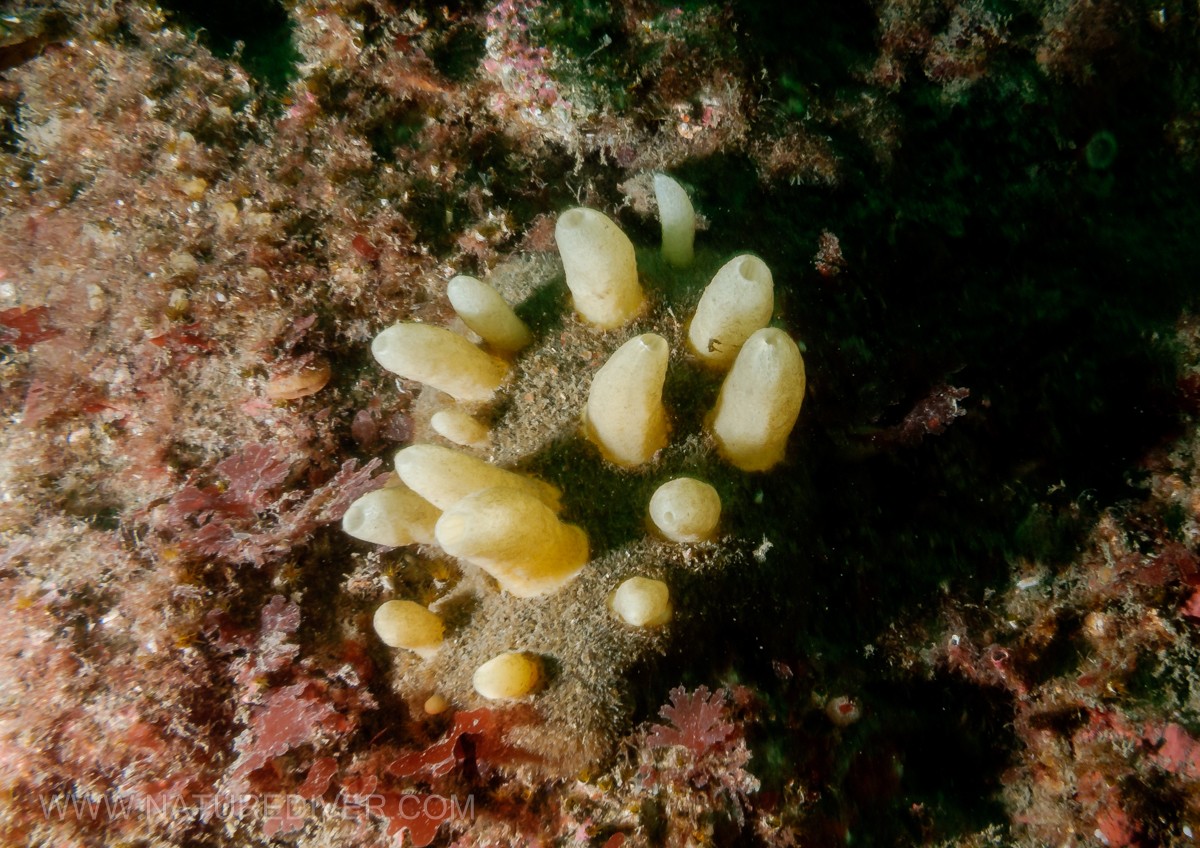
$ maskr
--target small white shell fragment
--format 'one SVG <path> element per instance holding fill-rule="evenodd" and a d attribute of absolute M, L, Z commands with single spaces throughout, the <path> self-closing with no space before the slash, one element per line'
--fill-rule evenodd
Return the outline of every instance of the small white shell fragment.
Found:
<path fill-rule="evenodd" d="M 667 623 L 673 617 L 668 588 L 664 582 L 646 577 L 637 576 L 625 580 L 614 592 L 610 600 L 610 606 L 615 615 L 627 624 L 637 627 L 653 627 Z"/>
<path fill-rule="evenodd" d="M 456 312 L 466 325 L 481 337 L 489 345 L 498 350 L 512 352 L 522 349 L 532 341 L 532 336 L 527 326 L 516 316 L 511 307 L 494 288 L 474 277 L 461 275 L 451 279 L 447 287 L 447 295 Z"/>
<path fill-rule="evenodd" d="M 652 495 L 649 506 L 649 513 L 654 526 L 669 540 L 680 543 L 695 543 L 710 539 L 717 527 L 721 513 L 720 496 L 711 485 L 695 478 L 680 477 L 663 484 Z"/>
<path fill-rule="evenodd" d="M 408 649 L 426 659 L 432 657 L 443 642 L 444 630 L 442 619 L 422 605 L 408 600 L 390 600 L 381 605 L 376 611 L 373 618 L 373 626 L 380 639 L 390 647 Z"/>
<path fill-rule="evenodd" d="M 524 697 L 535 691 L 542 684 L 543 672 L 541 660 L 535 655 L 519 652 L 505 652 L 484 663 L 474 673 L 472 682 L 475 689 L 481 696 L 493 700 L 512 700 Z"/>

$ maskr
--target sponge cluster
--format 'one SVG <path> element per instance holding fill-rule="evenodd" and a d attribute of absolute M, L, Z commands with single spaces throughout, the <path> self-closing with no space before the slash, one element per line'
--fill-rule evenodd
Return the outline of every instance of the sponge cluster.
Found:
<path fill-rule="evenodd" d="M 399 685 L 415 703 L 468 706 L 474 700 L 532 699 L 548 723 L 571 737 L 589 698 L 598 732 L 612 734 L 620 672 L 645 651 L 664 647 L 663 632 L 677 610 L 672 598 L 670 561 L 720 558 L 721 496 L 712 485 L 691 475 L 662 475 L 675 423 L 663 397 L 669 370 L 678 365 L 721 380 L 715 403 L 691 443 L 742 472 L 763 472 L 782 461 L 805 394 L 805 371 L 799 347 L 784 331 L 768 326 L 774 310 L 773 274 L 759 257 L 743 253 L 724 263 L 701 292 L 687 327 L 679 326 L 665 292 L 643 289 L 636 249 L 617 224 L 596 209 L 578 208 L 561 213 L 555 231 L 561 270 L 576 315 L 561 334 L 610 351 L 576 406 L 577 434 L 616 475 L 664 480 L 642 506 L 650 533 L 620 549 L 594 550 L 587 530 L 564 514 L 563 491 L 538 476 L 498 464 L 497 427 L 558 369 L 546 356 L 564 356 L 547 334 L 532 331 L 495 287 L 467 275 L 450 279 L 446 292 L 460 322 L 452 328 L 407 321 L 383 330 L 370 346 L 381 366 L 424 387 L 419 403 L 426 412 L 421 439 L 395 454 L 395 474 L 387 487 L 360 497 L 346 513 L 342 527 L 353 537 L 387 547 L 417 546 L 425 561 L 454 560 L 460 575 L 454 587 L 426 606 L 411 599 L 390 599 L 376 611 L 374 626 L 382 642 L 396 649 Z M 654 176 L 663 233 L 661 258 L 645 259 L 653 274 L 683 274 L 694 261 L 695 212 L 681 185 L 662 174 Z M 597 745 L 580 744 L 584 761 L 597 753 Z"/>

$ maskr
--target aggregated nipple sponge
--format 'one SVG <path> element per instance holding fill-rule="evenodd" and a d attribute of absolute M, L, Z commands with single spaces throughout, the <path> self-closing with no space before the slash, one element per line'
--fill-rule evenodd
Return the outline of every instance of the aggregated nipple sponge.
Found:
<path fill-rule="evenodd" d="M 662 232 L 662 255 L 669 264 L 677 268 L 685 268 L 691 265 L 694 253 L 695 215 L 692 204 L 685 190 L 672 178 L 663 174 L 655 174 L 653 181 Z"/>
<path fill-rule="evenodd" d="M 535 497 L 520 489 L 496 487 L 482 490 L 463 498 L 443 513 L 435 528 L 437 540 L 445 552 L 477 566 L 495 578 L 503 590 L 518 597 L 534 597 L 555 592 L 576 577 L 590 557 L 587 535 L 578 527 L 561 522 L 551 509 Z"/>
<path fill-rule="evenodd" d="M 653 178 L 662 228 L 662 261 L 652 260 L 643 268 L 652 298 L 643 292 L 632 244 L 611 219 L 591 208 L 563 211 L 554 230 L 562 263 L 543 253 L 492 268 L 489 285 L 469 276 L 452 278 L 446 296 L 478 345 L 446 328 L 402 323 L 383 331 L 371 347 L 384 367 L 428 386 L 411 409 L 417 441 L 394 455 L 401 484 L 362 496 L 347 512 L 343 527 L 354 537 L 391 546 L 422 544 L 421 551 L 396 556 L 407 583 L 432 588 L 454 627 L 447 640 L 439 616 L 412 601 L 388 601 L 374 613 L 378 637 L 393 648 L 394 685 L 414 709 L 431 715 L 481 702 L 528 699 L 544 720 L 522 740 L 538 751 L 547 774 L 570 775 L 606 756 L 620 731 L 623 677 L 645 658 L 668 647 L 675 591 L 684 584 L 700 587 L 713 570 L 747 564 L 752 540 L 736 538 L 736 520 L 718 544 L 725 511 L 736 517 L 746 500 L 723 502 L 715 487 L 684 472 L 709 467 L 734 495 L 746 489 L 714 466 L 719 459 L 744 471 L 766 471 L 782 459 L 806 389 L 799 347 L 782 331 L 768 328 L 774 309 L 773 274 L 760 258 L 744 252 L 723 263 L 711 252 L 694 253 L 695 213 L 684 189 L 663 174 Z M 501 293 L 526 297 L 560 283 L 564 275 L 579 321 L 546 316 L 530 328 L 520 321 Z M 706 397 L 724 375 L 715 406 L 706 418 L 691 398 Z M 565 508 L 562 490 L 516 468 L 537 468 L 569 493 Z M 699 302 L 685 326 L 677 296 Z M 673 406 L 669 417 L 663 397 L 668 375 Z M 608 469 L 586 455 L 597 449 Z M 635 532 L 640 516 L 648 516 L 644 533 Z M 445 557 L 457 558 L 460 569 L 447 569 Z M 706 603 L 697 593 L 686 604 Z M 633 500 L 614 493 L 623 486 Z"/>
<path fill-rule="evenodd" d="M 649 515 L 656 529 L 669 540 L 680 543 L 696 543 L 712 538 L 720 521 L 721 503 L 719 495 L 711 485 L 691 477 L 681 477 L 663 484 L 652 495 L 649 506 Z"/>
<path fill-rule="evenodd" d="M 708 365 L 723 369 L 728 368 L 742 346 L 752 333 L 767 326 L 774 308 L 773 279 L 770 268 L 760 259 L 747 253 L 735 257 L 720 268 L 704 291 L 688 330 L 689 345 L 695 355 Z"/>
<path fill-rule="evenodd" d="M 445 328 L 417 323 L 399 323 L 381 332 L 372 342 L 371 349 L 377 361 L 389 371 L 432 387 L 463 401 L 487 401 L 508 375 L 508 365 L 489 355 L 464 338 Z"/>
<path fill-rule="evenodd" d="M 444 641 L 444 627 L 440 617 L 416 602 L 405 600 L 389 600 L 376 609 L 373 619 L 374 630 L 383 642 L 391 647 L 410 650 L 425 659 L 431 658 Z"/>
<path fill-rule="evenodd" d="M 772 327 L 754 332 L 742 347 L 723 383 L 709 423 L 709 428 L 723 457 L 743 471 L 765 471 L 777 464 L 784 456 L 787 440 L 799 414 L 806 386 L 804 365 L 798 346 L 786 333 Z"/>
<path fill-rule="evenodd" d="M 508 304 L 494 288 L 473 277 L 461 275 L 451 279 L 447 287 L 447 296 L 459 317 L 490 346 L 503 352 L 515 352 L 527 346 L 533 339 L 528 328 L 516 315 Z"/>
<path fill-rule="evenodd" d="M 555 237 L 564 268 L 566 282 L 572 294 L 575 308 L 583 320 L 601 329 L 611 329 L 625 325 L 635 317 L 643 307 L 644 295 L 639 281 L 633 245 L 628 238 L 610 218 L 595 210 L 579 206 L 560 215 L 556 224 Z"/>
<path fill-rule="evenodd" d="M 342 525 L 344 531 L 353 537 L 377 544 L 393 546 L 407 546 L 415 543 L 434 544 L 434 527 L 441 513 L 437 508 L 403 485 L 396 485 L 366 493 L 354 501 L 343 516 Z"/>
<path fill-rule="evenodd" d="M 467 496 L 482 489 L 494 487 L 516 489 L 540 501 L 553 511 L 560 509 L 561 492 L 555 487 L 538 479 L 500 468 L 477 458 L 452 449 L 430 444 L 417 444 L 401 449 L 395 456 L 395 469 L 400 478 L 415 492 L 439 509 L 446 510 Z"/>
<path fill-rule="evenodd" d="M 668 443 L 667 417 L 662 401 L 662 392 L 668 364 L 669 346 L 663 337 L 652 332 L 632 338 L 616 350 L 593 378 L 585 411 L 585 433 L 607 460 L 623 467 L 642 465 Z"/>

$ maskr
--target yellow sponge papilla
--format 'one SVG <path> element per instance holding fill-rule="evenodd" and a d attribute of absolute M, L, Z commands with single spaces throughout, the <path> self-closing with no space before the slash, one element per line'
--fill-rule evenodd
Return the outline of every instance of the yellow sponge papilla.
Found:
<path fill-rule="evenodd" d="M 464 497 L 443 513 L 435 528 L 436 537 L 443 550 L 481 568 L 496 579 L 502 589 L 517 597 L 533 597 L 554 592 L 573 579 L 589 559 L 588 537 L 579 527 L 562 522 L 542 501 L 520 489 L 493 487 Z"/>
<path fill-rule="evenodd" d="M 731 464 L 745 471 L 764 471 L 778 463 L 784 456 L 787 440 L 799 414 L 806 386 L 804 365 L 798 346 L 786 333 L 773 327 L 754 332 L 744 344 L 723 383 L 709 425 L 720 452 Z"/>

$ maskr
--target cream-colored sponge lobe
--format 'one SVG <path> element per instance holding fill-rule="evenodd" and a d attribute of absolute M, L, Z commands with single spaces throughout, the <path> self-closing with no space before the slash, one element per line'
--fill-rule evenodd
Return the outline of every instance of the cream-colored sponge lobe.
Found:
<path fill-rule="evenodd" d="M 366 493 L 353 502 L 343 516 L 342 527 L 346 533 L 361 540 L 383 545 L 404 546 L 416 543 L 431 544 L 435 542 L 433 530 L 440 513 L 437 508 L 404 485 L 400 484 Z"/>
<path fill-rule="evenodd" d="M 615 590 L 610 600 L 610 605 L 615 615 L 627 624 L 638 627 L 653 627 L 667 623 L 672 618 L 672 611 L 667 584 L 661 581 L 644 577 L 638 576 L 627 579 Z"/>
<path fill-rule="evenodd" d="M 694 208 L 685 190 L 672 178 L 663 174 L 654 174 L 653 182 L 662 232 L 662 254 L 668 263 L 678 268 L 685 268 L 692 263 L 695 231 L 696 226 Z"/>
<path fill-rule="evenodd" d="M 543 668 L 540 658 L 535 655 L 519 652 L 505 652 L 484 663 L 475 671 L 472 682 L 475 689 L 481 696 L 494 700 L 512 700 L 522 698 L 536 691 L 543 681 Z"/>
<path fill-rule="evenodd" d="M 576 311 L 586 321 L 602 329 L 612 329 L 626 324 L 636 316 L 645 300 L 638 278 L 634 249 L 630 240 L 610 218 L 595 210 L 579 206 L 562 213 L 556 223 L 555 238 L 563 262 L 566 282 L 572 294 Z"/>
<path fill-rule="evenodd" d="M 668 443 L 668 426 L 662 396 L 668 361 L 669 347 L 665 339 L 657 334 L 647 333 L 633 338 L 617 349 L 595 375 L 590 390 L 585 412 L 585 432 L 588 438 L 599 447 L 605 458 L 618 465 L 632 467 L 644 463 Z"/>
<path fill-rule="evenodd" d="M 444 641 L 444 627 L 441 618 L 418 603 L 406 600 L 390 600 L 381 605 L 375 612 L 373 620 L 374 629 L 381 640 L 390 647 L 408 649 L 427 659 L 433 655 Z"/>
<path fill-rule="evenodd" d="M 499 468 L 480 459 L 452 449 L 432 444 L 416 444 L 402 449 L 395 456 L 395 469 L 400 478 L 415 492 L 440 509 L 446 510 L 465 497 L 482 489 L 496 487 L 517 489 L 539 500 L 552 510 L 559 510 L 561 494 L 556 487 L 532 477 Z"/>
<path fill-rule="evenodd" d="M 508 366 L 478 348 L 466 339 L 445 328 L 420 323 L 399 323 L 383 331 L 372 341 L 371 348 L 376 360 L 389 371 L 432 387 L 463 401 L 487 401 L 508 375 Z"/>
<path fill-rule="evenodd" d="M 735 257 L 720 268 L 702 295 L 688 330 L 689 347 L 705 363 L 718 368 L 727 368 L 734 360 L 740 348 L 752 333 L 766 326 L 770 320 L 774 306 L 773 279 L 769 267 L 760 259 L 748 253 Z"/>
<path fill-rule="evenodd" d="M 474 277 L 460 275 L 451 279 L 447 287 L 447 296 L 456 312 L 464 322 L 488 344 L 501 351 L 514 352 L 526 347 L 533 339 L 527 326 L 518 318 L 509 305 L 495 289 Z"/>
<path fill-rule="evenodd" d="M 437 434 L 450 441 L 462 446 L 481 448 L 486 447 L 490 441 L 490 434 L 486 425 L 459 409 L 445 409 L 437 412 L 430 418 L 430 426 Z"/>
<path fill-rule="evenodd" d="M 444 551 L 479 567 L 496 579 L 502 589 L 517 597 L 532 597 L 552 593 L 572 581 L 589 559 L 588 538 L 579 527 L 561 522 L 550 508 L 527 492 L 512 488 L 488 488 L 467 496 L 445 511 L 435 527 L 436 536 Z"/>
<path fill-rule="evenodd" d="M 669 540 L 681 543 L 694 543 L 711 539 L 718 525 L 721 513 L 721 502 L 717 491 L 709 484 L 693 478 L 681 477 L 663 484 L 652 495 L 649 506 L 649 513 L 654 526 Z"/>
<path fill-rule="evenodd" d="M 754 333 L 743 346 L 723 383 L 709 425 L 721 454 L 735 466 L 745 471 L 764 471 L 778 463 L 784 456 L 787 440 L 799 414 L 806 386 L 804 365 L 797 344 L 782 331 L 774 328 L 765 328 Z"/>

